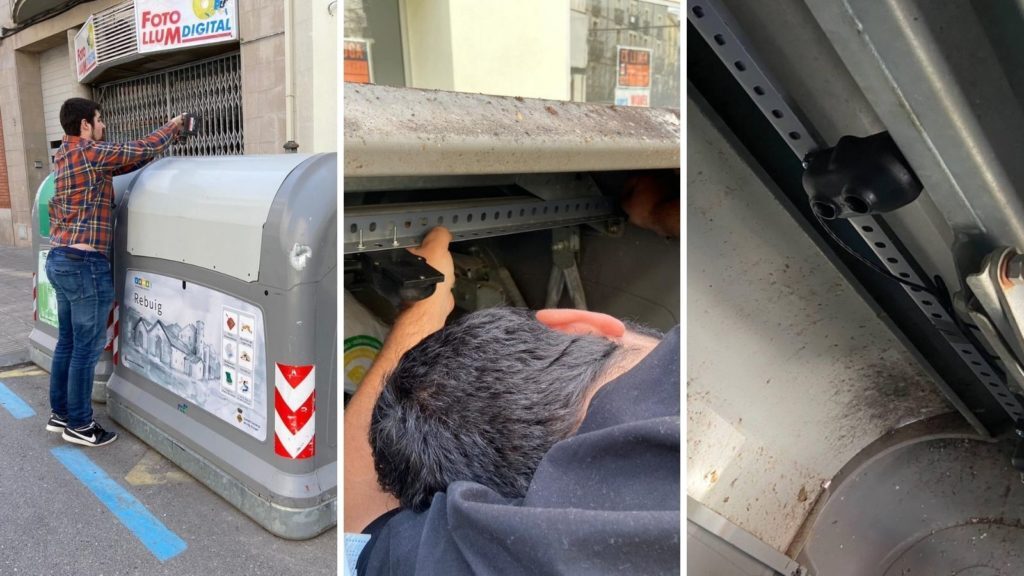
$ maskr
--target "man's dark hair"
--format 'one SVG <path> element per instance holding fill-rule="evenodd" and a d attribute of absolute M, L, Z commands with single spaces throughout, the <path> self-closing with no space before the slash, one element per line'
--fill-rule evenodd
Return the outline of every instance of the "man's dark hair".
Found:
<path fill-rule="evenodd" d="M 420 512 L 428 506 L 434 494 L 444 490 L 455 480 L 477 481 L 508 498 L 523 497 L 542 457 L 557 442 L 570 436 L 579 424 L 586 393 L 621 347 L 604 337 L 567 334 L 538 323 L 532 310 L 511 308 L 493 308 L 466 315 L 425 339 L 405 354 L 388 378 L 371 416 L 370 440 L 380 486 L 398 498 L 403 506 Z"/>
<path fill-rule="evenodd" d="M 80 136 L 81 120 L 86 120 L 91 126 L 94 120 L 96 112 L 102 110 L 100 105 L 94 101 L 82 98 L 71 98 L 66 100 L 62 105 L 59 113 L 61 126 L 66 134 L 72 136 Z"/>

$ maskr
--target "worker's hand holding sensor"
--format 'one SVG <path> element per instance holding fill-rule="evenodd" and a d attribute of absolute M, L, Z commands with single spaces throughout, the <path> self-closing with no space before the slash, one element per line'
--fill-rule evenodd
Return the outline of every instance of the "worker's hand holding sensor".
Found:
<path fill-rule="evenodd" d="M 194 114 L 188 112 L 182 113 L 182 125 L 180 133 L 183 138 L 187 138 L 193 136 L 197 133 L 199 124 L 199 117 Z"/>

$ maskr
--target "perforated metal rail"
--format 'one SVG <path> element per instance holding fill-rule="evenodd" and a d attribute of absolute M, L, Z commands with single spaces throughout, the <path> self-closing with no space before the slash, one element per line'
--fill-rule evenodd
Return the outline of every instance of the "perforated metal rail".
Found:
<path fill-rule="evenodd" d="M 515 197 L 457 202 L 431 202 L 359 207 L 346 207 L 343 233 L 345 254 L 385 250 L 418 245 L 427 231 L 436 226 L 444 226 L 451 231 L 456 241 L 476 239 L 559 227 L 604 222 L 613 229 L 622 224 L 611 198 L 589 196 L 587 197 L 546 201 L 527 197 Z"/>

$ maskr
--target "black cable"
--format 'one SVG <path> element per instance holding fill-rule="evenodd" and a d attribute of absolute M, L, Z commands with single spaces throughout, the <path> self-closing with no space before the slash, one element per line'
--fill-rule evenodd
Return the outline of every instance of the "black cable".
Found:
<path fill-rule="evenodd" d="M 976 328 L 974 325 L 965 323 L 960 319 L 953 306 L 952 299 L 940 276 L 935 277 L 936 284 L 941 292 L 901 278 L 880 267 L 866 258 L 847 244 L 834 233 L 823 218 L 811 208 L 820 225 L 833 240 L 852 256 L 873 270 L 901 284 L 924 292 L 934 297 L 939 304 L 951 318 L 965 336 L 969 334 L 967 327 Z"/>
<path fill-rule="evenodd" d="M 934 290 L 913 282 L 901 278 L 878 266 L 853 249 L 848 245 L 834 233 L 823 218 L 812 207 L 812 211 L 821 226 L 832 239 L 850 254 L 856 258 L 861 262 L 877 272 L 894 280 L 904 285 L 927 293 L 940 300 L 943 300 Z"/>

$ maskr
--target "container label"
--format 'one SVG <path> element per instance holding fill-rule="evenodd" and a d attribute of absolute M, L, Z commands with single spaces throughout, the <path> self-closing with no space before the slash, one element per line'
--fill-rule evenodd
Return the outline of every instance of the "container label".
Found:
<path fill-rule="evenodd" d="M 119 352 L 122 365 L 261 441 L 266 439 L 268 404 L 266 348 L 262 311 L 254 305 L 205 287 L 153 273 L 127 270 L 123 302 L 119 315 Z"/>
<path fill-rule="evenodd" d="M 345 392 L 352 394 L 357 390 L 365 375 L 374 362 L 382 347 L 382 343 L 374 337 L 366 335 L 359 335 L 344 339 L 344 358 L 343 367 Z"/>
<path fill-rule="evenodd" d="M 39 321 L 56 328 L 58 327 L 58 320 L 57 299 L 55 291 L 46 274 L 45 266 L 49 250 L 42 250 L 38 253 L 37 274 L 37 312 Z"/>

